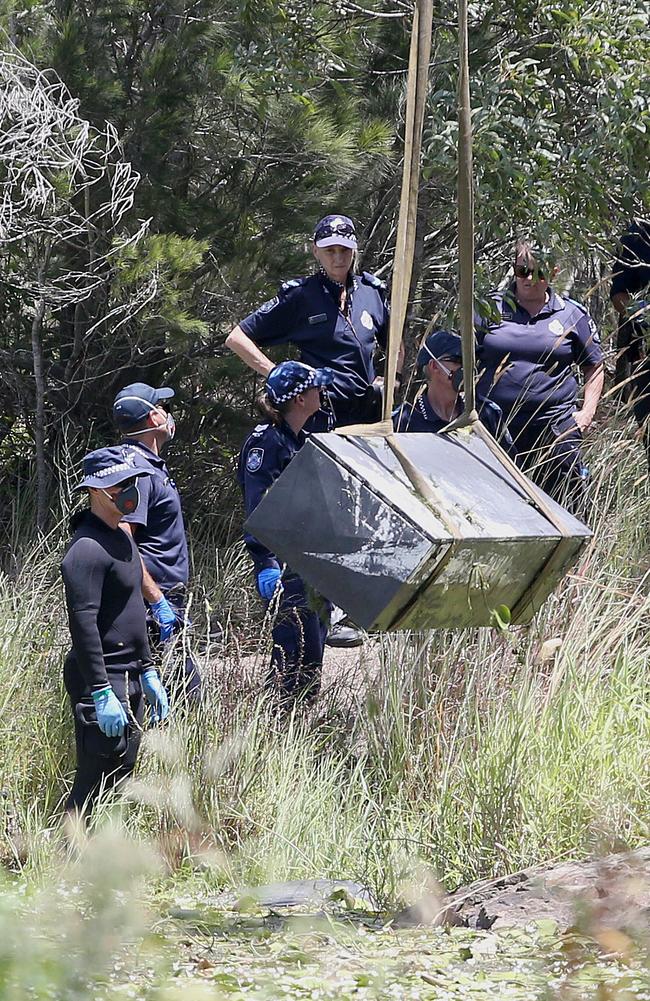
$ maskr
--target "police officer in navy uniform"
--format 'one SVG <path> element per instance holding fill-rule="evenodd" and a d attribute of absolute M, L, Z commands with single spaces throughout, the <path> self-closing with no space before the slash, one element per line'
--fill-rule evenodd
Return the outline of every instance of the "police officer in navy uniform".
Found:
<path fill-rule="evenodd" d="M 267 376 L 274 364 L 261 349 L 274 345 L 293 344 L 299 349 L 301 361 L 314 367 L 329 367 L 335 373 L 330 395 L 335 427 L 375 421 L 381 418 L 381 380 L 375 376 L 374 356 L 377 345 L 385 349 L 389 322 L 389 309 L 384 282 L 368 272 L 355 274 L 353 269 L 357 240 L 354 224 L 347 216 L 328 215 L 321 219 L 314 232 L 312 251 L 318 266 L 316 274 L 285 282 L 280 288 L 278 294 L 240 322 L 228 336 L 226 343 L 245 363 L 263 376 Z M 398 364 L 398 374 L 402 366 L 402 350 Z"/>
<path fill-rule="evenodd" d="M 583 306 L 553 290 L 549 281 L 558 273 L 549 258 L 527 241 L 517 242 L 514 265 L 514 282 L 504 291 L 493 295 L 494 316 L 476 318 L 477 352 L 480 376 L 477 386 L 478 393 L 499 405 L 524 468 L 531 478 L 555 498 L 578 514 L 584 511 L 588 471 L 581 458 L 582 436 L 592 422 L 602 391 L 604 375 L 602 350 L 596 326 Z M 575 367 L 583 371 L 584 397 L 582 407 L 577 407 L 578 386 Z"/>
<path fill-rule="evenodd" d="M 275 365 L 262 349 L 274 345 L 291 344 L 299 348 L 301 361 L 314 367 L 329 367 L 335 375 L 329 394 L 332 414 L 319 413 L 310 423 L 309 431 L 325 431 L 329 428 L 378 421 L 381 417 L 383 380 L 375 375 L 374 357 L 377 345 L 385 349 L 389 324 L 389 309 L 385 284 L 367 271 L 357 275 L 354 270 L 357 238 L 353 221 L 344 215 L 327 215 L 317 223 L 313 237 L 312 252 L 318 266 L 316 274 L 284 282 L 278 294 L 240 322 L 229 334 L 225 344 L 254 370 L 266 377 Z M 334 623 L 327 644 L 334 646 L 358 646 L 364 641 L 361 632 L 335 610 Z M 397 381 L 402 382 L 403 344 L 397 362 Z"/>
<path fill-rule="evenodd" d="M 645 294 L 646 300 L 650 298 L 650 221 L 635 218 L 621 238 L 617 259 L 614 266 L 610 298 L 619 315 L 617 338 L 616 383 L 621 387 L 623 397 L 631 403 L 635 417 L 642 431 L 650 467 L 650 355 L 647 350 L 650 343 L 650 302 L 633 297 Z"/>
<path fill-rule="evenodd" d="M 319 692 L 324 647 L 331 608 L 330 603 L 307 587 L 303 580 L 288 567 L 282 568 L 275 554 L 247 531 L 243 538 L 253 560 L 258 591 L 275 616 L 273 628 L 273 648 L 267 686 L 285 710 L 292 708 L 298 700 L 312 702 Z M 327 368 L 316 369 L 296 361 L 285 361 L 274 367 L 268 376 L 259 406 L 267 421 L 257 426 L 246 440 L 239 457 L 238 480 L 243 491 L 246 515 L 250 514 L 305 441 L 304 426 L 321 406 L 321 392 L 334 384 L 334 373 Z"/>
<path fill-rule="evenodd" d="M 168 698 L 151 660 L 142 594 L 142 564 L 133 539 L 119 527 L 121 519 L 138 506 L 140 489 L 153 475 L 150 469 L 139 468 L 132 450 L 118 446 L 95 450 L 83 460 L 84 478 L 77 489 L 87 489 L 91 507 L 75 514 L 71 521 L 72 536 L 61 565 L 72 645 L 64 663 L 64 680 L 74 716 L 77 759 L 75 779 L 65 807 L 68 813 L 89 812 L 100 789 L 116 786 L 132 772 L 136 761 L 144 715 L 144 701 L 148 701 L 154 723 L 165 719 L 168 713 Z"/>
<path fill-rule="evenodd" d="M 395 409 L 393 413 L 394 430 L 401 432 L 439 432 L 462 413 L 465 405 L 460 391 L 462 381 L 462 342 L 458 334 L 444 330 L 436 330 L 428 335 L 417 356 L 417 367 L 422 370 L 426 383 L 426 390 L 418 396 L 413 404 L 405 403 Z M 514 445 L 505 425 L 500 408 L 493 402 L 478 396 L 476 403 L 480 420 L 511 457 L 515 457 Z"/>
<path fill-rule="evenodd" d="M 153 474 L 142 484 L 140 502 L 136 510 L 124 516 L 123 527 L 132 534 L 143 561 L 143 594 L 148 606 L 152 632 L 164 651 L 175 634 L 183 631 L 189 574 L 189 557 L 179 491 L 160 452 L 175 435 L 175 424 L 172 414 L 161 405 L 175 395 L 169 387 L 155 388 L 143 383 L 136 383 L 127 386 L 118 393 L 113 403 L 113 416 L 124 442 L 135 455 L 138 467 Z M 190 702 L 199 700 L 201 692 L 201 677 L 190 652 L 186 647 L 180 659 L 172 658 L 169 666 L 174 675 L 170 680 L 175 695 L 183 694 Z"/>

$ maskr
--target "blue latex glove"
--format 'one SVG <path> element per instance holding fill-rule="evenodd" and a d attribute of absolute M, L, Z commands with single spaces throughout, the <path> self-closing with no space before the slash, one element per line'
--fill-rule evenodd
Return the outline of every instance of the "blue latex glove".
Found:
<path fill-rule="evenodd" d="M 163 595 L 159 600 L 151 604 L 150 606 L 153 617 L 160 627 L 160 637 L 161 641 L 165 642 L 170 639 L 174 631 L 175 626 L 178 620 L 174 610 L 166 598 Z"/>
<path fill-rule="evenodd" d="M 157 671 L 153 669 L 148 669 L 142 675 L 141 682 L 143 692 L 151 710 L 151 716 L 152 722 L 157 723 L 166 719 L 169 713 L 169 706 L 167 693 L 159 678 Z"/>
<path fill-rule="evenodd" d="M 262 598 L 269 601 L 273 596 L 278 584 L 282 587 L 280 582 L 281 576 L 281 571 L 276 568 L 265 568 L 258 573 L 257 580 L 257 584 L 259 592 Z"/>
<path fill-rule="evenodd" d="M 111 688 L 108 687 L 99 691 L 92 691 L 92 697 L 94 702 L 98 724 L 102 732 L 108 737 L 119 737 L 123 735 L 128 720 L 123 706 Z"/>

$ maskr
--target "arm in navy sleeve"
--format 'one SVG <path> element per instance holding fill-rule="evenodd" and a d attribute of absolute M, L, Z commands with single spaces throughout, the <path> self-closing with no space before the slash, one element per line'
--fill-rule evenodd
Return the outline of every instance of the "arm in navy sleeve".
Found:
<path fill-rule="evenodd" d="M 500 407 L 492 401 L 485 399 L 479 402 L 479 416 L 481 421 L 491 434 L 513 461 L 515 462 L 518 454 L 510 433 L 503 419 L 503 415 Z"/>
<path fill-rule="evenodd" d="M 102 592 L 110 561 L 103 549 L 93 539 L 81 538 L 70 548 L 63 561 L 62 569 L 69 625 L 75 657 L 84 680 L 91 689 L 98 690 L 109 685 L 103 654 L 102 644 L 98 626 L 98 616 L 102 598 Z"/>
<path fill-rule="evenodd" d="M 386 349 L 388 338 L 390 319 L 390 305 L 388 299 L 388 294 L 385 286 L 383 284 L 379 291 L 383 309 L 383 315 L 377 331 L 377 343 L 384 349 Z"/>
<path fill-rule="evenodd" d="M 578 320 L 572 332 L 572 349 L 575 362 L 582 367 L 587 366 L 591 367 L 603 364 L 604 358 L 597 327 L 592 318 L 586 312 Z"/>
<path fill-rule="evenodd" d="M 295 286 L 288 289 L 282 288 L 277 296 L 265 303 L 257 310 L 250 314 L 238 324 L 240 328 L 256 345 L 273 345 L 289 343 L 297 319 L 300 294 L 300 286 Z"/>
<path fill-rule="evenodd" d="M 121 520 L 129 524 L 146 527 L 148 523 L 148 519 L 149 505 L 151 498 L 154 477 L 146 476 L 140 476 L 137 481 L 137 487 L 139 492 L 140 498 L 138 506 L 131 514 L 124 515 Z"/>
<path fill-rule="evenodd" d="M 246 517 L 252 513 L 274 481 L 280 474 L 282 468 L 278 462 L 265 462 L 256 472 L 249 472 L 246 468 L 246 464 L 243 465 L 243 479 L 244 501 Z M 280 565 L 275 555 L 249 532 L 244 529 L 244 541 L 250 555 L 254 562 L 256 573 L 265 568 L 273 568 L 280 569 Z"/>

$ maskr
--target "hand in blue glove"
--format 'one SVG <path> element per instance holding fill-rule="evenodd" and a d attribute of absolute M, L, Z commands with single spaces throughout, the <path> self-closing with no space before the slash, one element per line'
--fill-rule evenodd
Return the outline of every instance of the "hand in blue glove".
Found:
<path fill-rule="evenodd" d="M 257 584 L 259 592 L 262 598 L 269 601 L 273 597 L 278 583 L 282 589 L 281 580 L 281 571 L 276 568 L 265 568 L 258 573 L 257 580 Z"/>
<path fill-rule="evenodd" d="M 108 737 L 122 737 L 128 721 L 124 708 L 112 689 L 108 687 L 99 691 L 93 691 L 92 696 L 95 706 L 98 725 L 103 733 Z"/>
<path fill-rule="evenodd" d="M 159 600 L 151 604 L 150 606 L 153 617 L 160 627 L 160 638 L 162 642 L 168 641 L 171 637 L 174 631 L 175 626 L 178 621 L 175 611 L 165 597 L 161 596 Z"/>
<path fill-rule="evenodd" d="M 141 683 L 143 692 L 151 710 L 151 716 L 152 722 L 157 723 L 166 719 L 169 713 L 169 706 L 167 693 L 155 669 L 148 669 L 142 675 Z"/>

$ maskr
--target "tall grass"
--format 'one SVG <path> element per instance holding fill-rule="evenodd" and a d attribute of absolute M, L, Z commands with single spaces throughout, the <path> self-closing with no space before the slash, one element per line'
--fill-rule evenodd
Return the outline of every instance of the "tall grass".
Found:
<path fill-rule="evenodd" d="M 312 714 L 279 728 L 258 692 L 268 650 L 268 632 L 250 588 L 248 564 L 240 546 L 217 550 L 210 539 L 194 537 L 198 580 L 194 607 L 208 689 L 206 704 L 197 712 L 178 711 L 169 728 L 147 739 L 125 818 L 134 834 L 158 838 L 171 865 L 212 883 L 242 884 L 307 876 L 343 876 L 367 883 L 382 900 L 394 900 L 423 862 L 437 871 L 448 887 L 479 877 L 495 876 L 543 861 L 639 844 L 648 839 L 650 704 L 648 652 L 650 504 L 642 452 L 615 428 L 603 431 L 592 452 L 594 542 L 533 623 L 504 635 L 487 630 L 386 635 L 372 640 L 355 678 L 338 677 Z M 60 534 L 26 556 L 16 580 L 0 583 L 0 853 L 8 865 L 46 866 L 59 841 L 56 818 L 72 767 L 71 728 L 60 679 L 62 655 L 67 643 L 58 575 Z M 225 628 L 224 643 L 214 646 L 202 622 L 215 613 Z"/>

